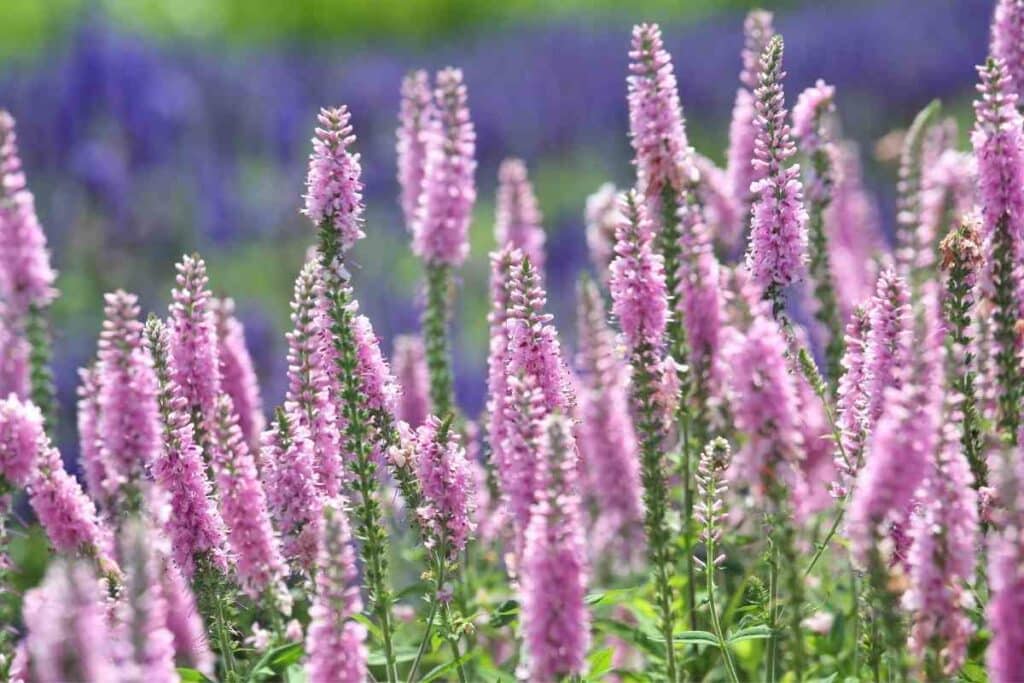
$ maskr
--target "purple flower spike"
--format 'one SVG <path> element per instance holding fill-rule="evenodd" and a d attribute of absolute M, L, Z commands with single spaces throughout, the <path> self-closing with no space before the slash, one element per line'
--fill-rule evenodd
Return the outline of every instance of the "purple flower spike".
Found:
<path fill-rule="evenodd" d="M 234 316 L 235 304 L 231 298 L 213 300 L 213 308 L 215 315 L 222 382 L 222 389 L 231 398 L 239 417 L 239 423 L 248 444 L 255 445 L 265 425 L 262 401 L 256 373 L 246 344 L 244 328 L 240 321 Z"/>
<path fill-rule="evenodd" d="M 750 247 L 746 259 L 754 280 L 772 298 L 777 297 L 779 290 L 801 279 L 804 275 L 807 244 L 807 215 L 803 202 L 799 166 L 785 166 L 796 150 L 788 126 L 782 83 L 785 74 L 782 70 L 783 42 L 780 36 L 773 36 L 762 56 L 760 83 L 755 95 L 757 108 L 755 152 L 753 167 L 758 178 L 751 188 L 755 198 L 752 210 Z"/>
<path fill-rule="evenodd" d="M 413 251 L 427 263 L 460 266 L 469 254 L 468 231 L 476 195 L 474 176 L 476 167 L 475 152 L 476 137 L 467 104 L 467 94 L 461 70 L 448 68 L 437 73 L 434 97 L 436 117 L 426 131 L 426 166 L 417 218 L 414 224 Z"/>
<path fill-rule="evenodd" d="M 435 539 L 443 544 L 450 557 L 456 557 L 464 548 L 475 527 L 476 499 L 475 480 L 459 436 L 433 415 L 416 432 L 417 450 L 416 473 L 426 505 L 418 512 L 428 528 L 432 529 Z"/>
<path fill-rule="evenodd" d="M 193 427 L 206 433 L 211 429 L 214 416 L 214 405 L 222 390 L 216 326 L 208 283 L 206 264 L 198 255 L 186 255 L 176 267 L 177 271 L 176 281 L 177 287 L 172 290 L 172 302 L 170 306 L 170 363 L 173 381 L 180 387 L 192 418 L 199 421 Z"/>
<path fill-rule="evenodd" d="M 298 425 L 289 425 L 284 414 L 279 414 L 277 423 L 263 434 L 262 459 L 271 513 L 282 536 L 282 550 L 286 559 L 296 561 L 303 569 L 313 569 L 323 501 L 319 491 L 315 467 L 313 445 L 305 428 Z"/>
<path fill-rule="evenodd" d="M 363 208 L 360 156 L 351 151 L 355 138 L 350 121 L 350 114 L 345 106 L 331 109 L 321 109 L 318 118 L 318 126 L 312 139 L 313 151 L 310 155 L 304 213 L 318 228 L 326 226 L 336 232 L 335 238 L 342 252 L 351 249 L 358 240 L 365 236 L 362 229 L 363 219 Z"/>
<path fill-rule="evenodd" d="M 742 68 L 740 75 L 741 87 L 738 89 L 730 123 L 727 173 L 733 198 L 744 206 L 748 206 L 751 199 L 751 185 L 758 177 L 752 164 L 754 157 L 757 129 L 755 124 L 756 114 L 754 91 L 759 85 L 761 67 L 760 57 L 774 33 L 771 13 L 759 10 L 748 13 L 744 23 L 744 47 L 741 54 Z"/>
<path fill-rule="evenodd" d="M 411 335 L 399 335 L 394 340 L 394 353 L 393 366 L 401 391 L 401 396 L 398 402 L 396 417 L 415 428 L 424 423 L 430 411 L 429 380 L 423 341 L 420 337 Z"/>
<path fill-rule="evenodd" d="M 995 10 L 992 26 L 991 47 L 992 55 L 1003 61 L 1012 80 L 1012 86 L 1019 97 L 1024 97 L 1024 0 L 998 0 Z"/>
<path fill-rule="evenodd" d="M 545 237 L 542 225 L 542 218 L 533 188 L 529 180 L 525 163 L 519 159 L 505 159 L 499 169 L 499 183 L 497 195 L 497 208 L 495 228 L 495 237 L 499 246 L 510 244 L 519 249 L 528 257 L 536 268 L 543 270 L 545 259 L 544 245 Z"/>

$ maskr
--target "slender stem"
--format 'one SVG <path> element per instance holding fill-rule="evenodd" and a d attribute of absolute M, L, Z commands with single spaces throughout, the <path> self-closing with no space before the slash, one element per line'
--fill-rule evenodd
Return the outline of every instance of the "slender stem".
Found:
<path fill-rule="evenodd" d="M 775 545 L 769 535 L 769 583 L 768 626 L 770 633 L 767 646 L 767 661 L 766 666 L 768 683 L 775 683 L 776 679 L 777 638 L 777 609 L 778 587 L 778 553 Z"/>
<path fill-rule="evenodd" d="M 53 438 L 56 432 L 57 406 L 53 376 L 50 366 L 52 351 L 46 312 L 47 308 L 31 305 L 27 313 L 26 322 L 26 336 L 29 342 L 30 390 L 31 399 L 40 409 L 45 419 L 46 433 Z"/>
<path fill-rule="evenodd" d="M 693 553 L 694 545 L 694 535 L 692 527 L 693 511 L 693 489 L 690 485 L 691 477 L 691 444 L 690 433 L 691 423 L 689 411 L 685 409 L 680 416 L 680 424 L 682 447 L 682 477 L 684 484 L 684 517 L 685 523 L 684 534 L 686 546 L 685 551 L 685 561 L 687 576 L 688 617 L 691 630 L 697 630 L 696 575 Z"/>
<path fill-rule="evenodd" d="M 825 537 L 819 545 L 814 555 L 803 573 L 804 577 L 808 576 L 815 566 L 817 562 L 828 547 L 832 539 L 836 533 L 845 515 L 847 495 L 840 500 L 839 508 L 831 526 Z"/>
<path fill-rule="evenodd" d="M 442 558 L 438 563 L 435 569 L 436 578 L 435 583 L 434 595 L 432 599 L 431 609 L 427 618 L 426 627 L 419 646 L 418 651 L 408 675 L 408 683 L 412 683 L 418 668 L 420 662 L 430 638 L 433 625 L 438 611 L 438 607 L 440 603 L 439 595 L 443 587 L 444 575 L 444 562 Z"/>
<path fill-rule="evenodd" d="M 431 400 L 434 413 L 442 418 L 451 413 L 454 405 L 451 359 L 447 335 L 448 307 L 448 293 L 450 281 L 450 267 L 444 264 L 428 264 L 426 266 L 426 290 L 427 300 L 422 320 L 427 365 L 428 367 Z"/>
<path fill-rule="evenodd" d="M 705 516 L 705 563 L 704 563 L 710 620 L 724 660 L 729 678 L 734 683 L 740 683 L 728 646 L 717 608 L 715 597 L 716 592 L 715 577 L 717 550 L 715 541 L 717 534 L 714 510 L 716 501 L 715 496 L 718 483 L 713 479 L 707 483 L 704 496 Z M 708 473 L 708 477 L 714 477 L 714 473 Z"/>
<path fill-rule="evenodd" d="M 223 598 L 220 594 L 215 597 L 215 624 L 214 628 L 218 639 L 224 671 L 224 678 L 227 683 L 230 683 L 236 679 L 234 654 L 228 629 L 228 622 L 224 610 Z"/>

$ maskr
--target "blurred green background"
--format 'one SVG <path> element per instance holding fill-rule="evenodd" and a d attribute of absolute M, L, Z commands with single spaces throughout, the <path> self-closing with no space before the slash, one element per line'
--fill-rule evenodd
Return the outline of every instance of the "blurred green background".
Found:
<path fill-rule="evenodd" d="M 463 67 L 479 141 L 478 203 L 473 227 L 471 260 L 462 271 L 455 346 L 458 397 L 471 415 L 483 406 L 487 253 L 493 246 L 493 196 L 497 164 L 508 155 L 527 160 L 548 229 L 551 310 L 571 347 L 574 281 L 587 262 L 582 215 L 585 198 L 607 179 L 626 187 L 632 179 L 625 104 L 625 83 L 630 27 L 638 21 L 660 21 L 676 65 L 691 141 L 699 151 L 723 165 L 729 119 L 737 84 L 743 15 L 755 3 L 732 0 L 524 0 L 290 1 L 204 0 L 5 0 L 0 7 L 0 105 L 16 115 L 27 174 L 52 246 L 63 296 L 55 306 L 57 373 L 64 413 L 62 438 L 72 461 L 75 370 L 94 355 L 103 292 L 122 287 L 139 293 L 146 308 L 164 311 L 173 277 L 173 264 L 183 252 L 199 251 L 208 259 L 214 291 L 235 297 L 270 407 L 283 396 L 284 340 L 291 287 L 314 231 L 298 213 L 312 127 L 318 107 L 346 103 L 352 110 L 367 182 L 368 238 L 356 250 L 358 295 L 388 350 L 393 335 L 417 329 L 421 269 L 410 253 L 396 201 L 394 138 L 400 77 L 412 68 Z M 966 131 L 976 64 L 984 58 L 991 4 L 982 0 L 794 1 L 760 3 L 776 13 L 775 26 L 787 39 L 787 101 L 820 76 L 835 85 L 844 134 L 860 142 L 883 217 L 891 224 L 893 168 L 873 156 L 877 142 L 933 97 L 941 97 Z"/>

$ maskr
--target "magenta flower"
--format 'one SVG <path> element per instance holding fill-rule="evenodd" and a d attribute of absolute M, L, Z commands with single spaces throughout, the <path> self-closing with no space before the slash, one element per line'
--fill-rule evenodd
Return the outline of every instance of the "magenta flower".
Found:
<path fill-rule="evenodd" d="M 850 321 L 847 325 L 844 340 L 844 353 L 841 363 L 844 372 L 839 379 L 836 402 L 837 416 L 837 426 L 841 435 L 842 452 L 837 451 L 835 457 L 837 478 L 832 487 L 833 496 L 839 498 L 848 494 L 856 477 L 862 457 L 867 427 L 868 390 L 869 376 L 865 355 L 865 345 L 870 329 L 870 318 L 865 308 L 856 308 L 853 313 Z"/>
<path fill-rule="evenodd" d="M 731 190 L 726 172 L 719 168 L 709 159 L 697 153 L 694 160 L 700 179 L 697 191 L 709 232 L 714 241 L 731 251 L 742 235 L 744 212 Z"/>
<path fill-rule="evenodd" d="M 540 683 L 554 682 L 564 675 L 583 673 L 590 640 L 590 618 L 585 603 L 588 577 L 579 499 L 577 488 L 577 455 L 570 420 L 554 413 L 542 424 L 543 438 L 537 464 L 537 497 L 526 534 L 521 574 L 522 618 L 530 680 Z"/>
<path fill-rule="evenodd" d="M 227 563 L 224 551 L 225 539 L 224 522 L 210 494 L 211 488 L 200 446 L 196 442 L 187 402 L 180 387 L 170 376 L 170 333 L 162 322 L 152 316 L 146 327 L 147 339 L 159 386 L 158 400 L 162 429 L 162 448 L 152 466 L 153 477 L 169 498 L 170 513 L 165 523 L 165 531 L 171 543 L 173 558 L 185 576 L 190 578 L 194 575 L 196 560 L 206 558 L 214 568 L 226 573 Z"/>
<path fill-rule="evenodd" d="M 911 651 L 920 657 L 931 647 L 940 651 L 944 675 L 953 676 L 964 663 L 967 646 L 974 628 L 966 609 L 972 604 L 968 585 L 973 581 L 976 547 L 978 535 L 977 500 L 967 459 L 961 449 L 958 430 L 951 422 L 942 427 L 942 441 L 929 467 L 921 489 L 921 510 L 912 518 L 911 536 L 913 543 L 908 557 L 910 587 L 904 598 L 904 606 L 913 612 L 913 621 L 909 643 Z"/>
<path fill-rule="evenodd" d="M 32 307 L 46 307 L 58 295 L 54 285 L 56 274 L 51 265 L 46 239 L 36 213 L 33 194 L 28 190 L 18 150 L 14 118 L 5 110 L 0 109 L 0 297 L 20 317 Z"/>
<path fill-rule="evenodd" d="M 35 405 L 12 395 L 0 401 L 0 476 L 14 486 L 23 487 L 28 485 L 36 470 L 38 454 L 42 444 L 46 441 L 42 415 Z"/>
<path fill-rule="evenodd" d="M 160 580 L 162 593 L 166 604 L 166 626 L 172 635 L 177 665 L 193 668 L 211 677 L 214 667 L 214 656 L 209 646 L 202 617 L 198 610 L 195 597 L 177 565 L 168 560 L 165 553 L 161 553 L 158 557 L 160 564 Z"/>
<path fill-rule="evenodd" d="M 363 219 L 363 207 L 360 156 L 350 150 L 355 140 L 350 123 L 350 114 L 345 105 L 334 109 L 326 108 L 320 110 L 315 136 L 312 140 L 313 150 L 310 156 L 307 176 L 304 214 L 318 227 L 329 227 L 336 233 L 335 238 L 342 252 L 351 249 L 358 240 L 365 236 L 362 229 Z"/>
<path fill-rule="evenodd" d="M 375 333 L 371 323 L 365 315 L 356 315 L 353 320 L 353 333 L 357 347 L 358 371 L 361 382 L 365 408 L 371 411 L 382 411 L 393 415 L 397 407 L 400 390 L 381 350 L 379 339 Z"/>
<path fill-rule="evenodd" d="M 825 141 L 820 138 L 818 121 L 823 115 L 833 113 L 835 109 L 834 101 L 835 87 L 819 79 L 815 84 L 801 92 L 792 110 L 792 135 L 799 143 L 802 150 L 809 154 L 821 148 Z"/>
<path fill-rule="evenodd" d="M 284 588 L 280 585 L 285 569 L 278 541 L 271 524 L 265 493 L 258 477 L 255 462 L 242 435 L 229 397 L 222 395 L 216 400 L 211 462 L 216 476 L 221 514 L 228 529 L 227 538 L 235 559 L 237 575 L 243 588 L 251 597 L 256 598 L 268 591 L 275 594 Z"/>
<path fill-rule="evenodd" d="M 291 304 L 293 329 L 287 334 L 288 350 L 288 386 L 285 403 L 289 418 L 294 424 L 307 429 L 314 448 L 314 461 L 318 482 L 327 496 L 332 497 L 340 493 L 346 474 L 341 458 L 339 431 L 343 431 L 330 394 L 332 368 L 329 363 L 333 357 L 325 339 L 325 324 L 329 324 L 322 312 L 322 296 L 318 262 L 311 258 L 304 266 L 295 283 L 294 295 Z"/>
<path fill-rule="evenodd" d="M 801 279 L 804 273 L 807 243 L 807 214 L 804 208 L 799 166 L 785 166 L 796 150 L 790 134 L 782 84 L 785 74 L 782 70 L 783 42 L 780 36 L 773 36 L 762 56 L 759 86 L 755 94 L 757 107 L 755 153 L 752 165 L 758 178 L 751 187 L 754 198 L 751 221 L 751 240 L 746 259 L 754 280 L 772 298 L 777 297 L 779 290 Z"/>
<path fill-rule="evenodd" d="M 640 24 L 633 27 L 629 67 L 630 75 L 627 79 L 631 142 L 635 153 L 639 190 L 646 201 L 656 197 L 665 190 L 679 192 L 694 174 L 689 157 L 690 152 L 671 57 L 663 46 L 660 28 L 655 24 Z"/>
<path fill-rule="evenodd" d="M 496 205 L 495 237 L 499 247 L 509 243 L 521 250 L 538 270 L 543 270 L 545 259 L 544 245 L 545 237 L 542 225 L 542 218 L 532 184 L 529 180 L 525 163 L 519 159 L 510 158 L 503 161 L 499 169 L 499 181 Z"/>
<path fill-rule="evenodd" d="M 177 287 L 172 290 L 172 302 L 170 306 L 170 362 L 173 380 L 180 388 L 193 419 L 199 421 L 194 428 L 207 432 L 212 429 L 215 402 L 222 392 L 217 336 L 205 262 L 197 255 L 186 255 L 176 267 L 177 273 L 176 279 Z"/>
<path fill-rule="evenodd" d="M 749 438 L 735 456 L 731 477 L 752 482 L 755 495 L 764 496 L 774 483 L 792 483 L 796 472 L 794 465 L 802 458 L 804 445 L 800 425 L 799 398 L 794 376 L 789 373 L 786 362 L 787 345 L 776 323 L 759 312 L 745 334 L 737 333 L 728 340 L 722 352 L 724 364 L 728 369 L 730 404 L 736 426 Z"/>
<path fill-rule="evenodd" d="M 536 493 L 536 459 L 543 433 L 542 422 L 547 413 L 543 393 L 537 385 L 535 376 L 528 375 L 509 375 L 506 380 L 508 395 L 505 401 L 504 430 L 505 437 L 501 445 L 500 458 L 496 458 L 497 473 L 505 504 L 511 517 L 515 540 L 515 559 L 520 559 Z"/>
<path fill-rule="evenodd" d="M 123 599 L 115 609 L 118 628 L 122 635 L 119 668 L 125 680 L 151 681 L 155 683 L 176 683 L 179 679 L 175 666 L 174 634 L 167 628 L 167 602 L 163 593 L 160 560 L 151 536 L 155 531 L 134 520 L 126 526 L 119 539 L 120 556 L 124 564 L 125 574 Z"/>
<path fill-rule="evenodd" d="M 104 487 L 106 494 L 122 500 L 130 490 L 138 491 L 151 463 L 160 451 L 160 426 L 157 402 L 157 384 L 151 357 L 142 345 L 143 325 L 139 319 L 140 309 L 135 295 L 119 290 L 105 296 L 105 319 L 100 336 L 96 377 L 99 387 L 96 399 L 99 416 L 97 426 L 101 459 L 106 476 Z"/>
<path fill-rule="evenodd" d="M 977 174 L 973 155 L 953 149 L 944 149 L 934 161 L 922 169 L 920 208 L 920 221 L 918 243 L 934 247 L 948 232 L 961 224 L 970 212 L 974 210 L 976 199 Z M 936 250 L 929 248 L 920 250 L 917 260 L 918 268 L 933 268 Z"/>
<path fill-rule="evenodd" d="M 30 387 L 30 376 L 29 361 L 30 347 L 23 329 L 24 325 L 17 315 L 0 301 L 0 396 L 6 396 L 12 393 L 22 398 L 27 398 Z"/>
<path fill-rule="evenodd" d="M 25 595 L 22 613 L 26 631 L 24 646 L 27 657 L 26 668 L 29 681 L 118 681 L 120 673 L 113 660 L 113 637 L 106 614 L 102 585 L 87 565 L 58 559 L 48 569 L 42 583 Z"/>
<path fill-rule="evenodd" d="M 579 290 L 579 309 L 580 423 L 577 428 L 580 457 L 586 467 L 588 496 L 598 509 L 594 532 L 594 556 L 605 554 L 611 557 L 624 558 L 626 566 L 638 558 L 644 546 L 643 525 L 644 513 L 640 475 L 639 448 L 630 413 L 628 389 L 628 369 L 616 352 L 615 335 L 606 321 L 607 315 L 601 294 L 594 282 L 586 281 Z M 613 570 L 620 563 L 612 562 Z"/>
<path fill-rule="evenodd" d="M 902 371 L 910 364 L 911 354 L 912 325 L 909 288 L 906 281 L 888 268 L 879 276 L 876 286 L 876 292 L 869 305 L 868 314 L 868 332 L 864 348 L 867 382 L 866 429 L 869 433 L 882 414 L 887 398 L 887 387 L 902 387 Z"/>
<path fill-rule="evenodd" d="M 401 392 L 396 411 L 396 417 L 408 423 L 411 427 L 415 428 L 424 423 L 430 411 L 429 386 L 429 379 L 423 342 L 420 337 L 411 335 L 400 335 L 393 340 L 394 351 L 393 366 Z"/>
<path fill-rule="evenodd" d="M 244 327 L 234 314 L 235 306 L 231 298 L 212 300 L 217 332 L 222 390 L 231 398 L 239 419 L 239 423 L 248 444 L 255 445 L 265 425 L 262 402 L 257 378 L 252 359 L 246 346 Z"/>
<path fill-rule="evenodd" d="M 491 270 L 490 284 L 491 294 L 491 308 L 488 314 L 489 348 L 487 363 L 488 371 L 487 385 L 488 393 L 487 414 L 488 418 L 487 435 L 491 450 L 492 460 L 498 468 L 502 468 L 504 443 L 507 435 L 505 429 L 505 415 L 508 394 L 506 368 L 508 356 L 508 334 L 506 323 L 508 317 L 512 269 L 522 261 L 522 253 L 506 244 L 502 249 L 490 254 Z"/>
<path fill-rule="evenodd" d="M 714 253 L 709 232 L 700 211 L 684 204 L 679 210 L 680 232 L 679 246 L 682 254 L 679 263 L 677 300 L 680 308 L 677 313 L 682 316 L 686 328 L 691 360 L 702 374 L 714 368 L 714 356 L 720 347 L 719 339 L 722 322 L 723 295 L 720 289 L 720 265 Z"/>
<path fill-rule="evenodd" d="M 408 74 L 403 80 L 401 87 L 401 100 L 397 138 L 398 181 L 401 189 L 400 202 L 407 228 L 411 230 L 415 222 L 423 185 L 427 154 L 427 131 L 430 126 L 435 112 L 428 74 L 421 69 Z"/>
<path fill-rule="evenodd" d="M 608 268 L 614 257 L 615 232 L 622 219 L 620 208 L 624 197 L 612 183 L 605 183 L 595 192 L 587 197 L 584 215 L 587 245 L 592 263 L 603 283 L 607 283 L 609 275 Z"/>
<path fill-rule="evenodd" d="M 1024 97 L 1024 3 L 1020 0 L 998 0 L 992 25 L 991 46 L 991 54 L 1005 63 L 1008 74 L 1011 78 L 1011 84 L 1018 97 Z"/>
<path fill-rule="evenodd" d="M 458 435 L 434 416 L 430 416 L 424 424 L 417 429 L 416 436 L 417 447 L 416 474 L 425 503 L 424 507 L 417 512 L 433 533 L 442 548 L 446 549 L 450 557 L 455 557 L 463 550 L 476 525 L 475 520 L 476 490 L 472 473 Z"/>
<path fill-rule="evenodd" d="M 413 251 L 427 263 L 460 266 L 469 253 L 468 230 L 476 194 L 474 175 L 476 167 L 475 152 L 475 133 L 468 109 L 466 88 L 461 70 L 448 68 L 437 73 L 434 97 L 436 115 L 426 130 L 426 164 L 421 198 L 413 231 Z"/>
<path fill-rule="evenodd" d="M 306 666 L 311 683 L 359 682 L 366 679 L 366 628 L 352 619 L 362 611 L 354 552 L 346 512 L 340 499 L 325 506 L 317 560 L 316 591 L 310 611 L 310 622 L 307 640 L 308 661 Z"/>
<path fill-rule="evenodd" d="M 98 373 L 96 367 L 80 368 L 78 372 L 80 383 L 76 391 L 78 396 L 76 415 L 79 441 L 79 457 L 86 483 L 86 489 L 92 498 L 102 506 L 107 496 L 102 486 L 107 477 L 106 469 L 101 458 L 101 443 L 98 430 L 100 410 L 98 400 L 99 392 Z"/>
<path fill-rule="evenodd" d="M 1021 526 L 1015 525 L 992 537 L 989 555 L 989 575 L 991 594 L 987 609 L 988 622 L 992 633 L 992 640 L 988 648 L 987 659 L 989 673 L 994 683 L 1015 683 L 1024 667 L 1024 629 L 1020 617 L 1024 607 L 1024 549 Z"/>
<path fill-rule="evenodd" d="M 651 244 L 653 235 L 645 206 L 640 202 L 636 192 L 632 190 L 627 196 L 623 208 L 624 219 L 616 232 L 615 258 L 611 266 L 610 288 L 613 302 L 613 310 L 628 345 L 634 349 L 643 346 L 648 346 L 657 351 L 663 348 L 663 339 L 668 316 L 667 294 L 661 256 L 654 253 Z"/>
<path fill-rule="evenodd" d="M 727 153 L 727 174 L 733 198 L 745 206 L 749 205 L 751 198 L 751 185 L 759 178 L 752 164 L 754 158 L 757 129 L 755 124 L 756 114 L 754 91 L 759 85 L 761 68 L 760 57 L 774 33 L 772 13 L 760 10 L 749 12 L 744 23 L 744 47 L 741 53 L 742 67 L 740 74 L 741 86 L 737 92 L 729 130 L 729 145 Z"/>
<path fill-rule="evenodd" d="M 282 537 L 282 550 L 286 560 L 295 561 L 304 569 L 311 569 L 315 563 L 317 542 L 323 501 L 318 489 L 314 458 L 314 447 L 305 428 L 299 425 L 290 425 L 282 413 L 274 426 L 263 434 L 262 456 L 264 480 L 267 486 L 267 497 L 271 514 Z"/>

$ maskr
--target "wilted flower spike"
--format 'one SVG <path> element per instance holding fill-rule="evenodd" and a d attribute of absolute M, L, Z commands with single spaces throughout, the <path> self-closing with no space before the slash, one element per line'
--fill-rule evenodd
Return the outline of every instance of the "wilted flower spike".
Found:
<path fill-rule="evenodd" d="M 422 191 L 413 233 L 413 251 L 427 263 L 460 266 L 469 253 L 468 230 L 476 194 L 474 175 L 476 167 L 475 152 L 475 133 L 468 109 L 466 88 L 461 70 L 448 68 L 437 73 L 434 97 L 436 116 L 426 130 L 426 165 Z"/>
<path fill-rule="evenodd" d="M 430 411 L 429 382 L 424 346 L 421 337 L 410 335 L 399 335 L 393 342 L 394 350 L 393 367 L 401 393 L 397 406 L 396 417 L 415 428 L 424 423 Z"/>
<path fill-rule="evenodd" d="M 1016 93 L 1020 97 L 1024 97 L 1024 0 L 998 0 L 992 25 L 991 53 L 1004 62 Z"/>
<path fill-rule="evenodd" d="M 199 421 L 193 427 L 204 432 L 210 430 L 214 414 L 214 404 L 222 389 L 216 329 L 205 262 L 197 255 L 186 255 L 177 265 L 176 287 L 172 291 L 172 302 L 170 308 L 170 362 L 173 380 L 181 389 L 192 418 Z"/>
<path fill-rule="evenodd" d="M 248 443 L 254 446 L 265 425 L 262 401 L 256 373 L 246 343 L 244 328 L 242 324 L 235 316 L 235 304 L 231 298 L 213 299 L 213 308 L 215 315 L 222 382 L 222 389 L 231 398 L 239 417 L 239 424 Z"/>
<path fill-rule="evenodd" d="M 788 126 L 782 83 L 785 74 L 782 70 L 783 42 L 781 36 L 773 36 L 762 56 L 760 82 L 756 92 L 757 130 L 753 168 L 760 177 L 751 188 L 756 197 L 752 208 L 751 239 L 747 262 L 755 281 L 774 301 L 781 289 L 801 279 L 804 274 L 807 245 L 807 218 L 798 166 L 785 166 L 796 150 Z"/>
<path fill-rule="evenodd" d="M 143 325 L 139 319 L 140 311 L 136 296 L 120 290 L 105 296 L 105 319 L 100 336 L 97 371 L 99 386 L 98 396 L 100 453 L 106 475 L 104 485 L 107 494 L 115 497 L 125 508 L 122 512 L 127 512 L 139 501 L 129 502 L 132 496 L 137 496 L 142 480 L 160 449 L 160 430 L 157 402 L 157 386 L 151 357 L 142 344 Z"/>
<path fill-rule="evenodd" d="M 475 513 L 476 495 L 474 478 L 459 438 L 448 423 L 444 423 L 431 415 L 416 432 L 417 450 L 416 471 L 425 506 L 419 513 L 423 519 L 426 527 L 431 529 L 437 541 L 453 559 L 462 551 L 475 528 Z"/>
<path fill-rule="evenodd" d="M 342 499 L 335 499 L 325 506 L 317 559 L 316 591 L 310 611 L 310 624 L 307 639 L 308 662 L 307 669 L 311 683 L 346 683 L 366 680 L 367 671 L 366 628 L 353 619 L 363 610 L 357 580 L 358 575 L 346 511 Z"/>
<path fill-rule="evenodd" d="M 398 180 L 401 188 L 400 203 L 404 215 L 406 227 L 411 231 L 415 221 L 425 175 L 427 131 L 435 114 L 428 74 L 421 69 L 408 74 L 403 80 L 401 87 L 401 100 L 397 138 Z"/>
<path fill-rule="evenodd" d="M 528 176 L 525 163 L 519 159 L 505 159 L 499 169 L 499 183 L 497 195 L 497 208 L 495 228 L 495 237 L 499 246 L 511 244 L 522 251 L 536 268 L 543 270 L 545 258 L 544 246 L 545 240 L 538 203 Z"/>
<path fill-rule="evenodd" d="M 663 190 L 680 191 L 693 175 L 688 158 L 690 152 L 671 57 L 664 48 L 660 28 L 655 24 L 641 24 L 634 27 L 630 52 L 630 74 L 627 79 L 631 142 L 634 150 L 638 177 L 638 187 L 645 199 L 657 197 Z"/>
<path fill-rule="evenodd" d="M 655 349 L 663 349 L 663 340 L 668 314 L 667 294 L 661 256 L 652 252 L 652 235 L 645 207 L 635 192 L 629 192 L 623 207 L 624 219 L 617 230 L 615 247 L 616 257 L 612 264 L 610 286 L 613 302 L 613 309 L 629 347 L 636 348 L 645 344 Z"/>
<path fill-rule="evenodd" d="M 170 375 L 169 360 L 170 335 L 166 326 L 152 315 L 146 324 L 146 338 L 159 386 L 158 404 L 162 427 L 162 448 L 152 467 L 153 476 L 162 489 L 168 494 L 170 507 L 166 528 L 175 561 L 186 577 L 192 577 L 197 559 L 206 558 L 216 570 L 226 571 L 224 523 L 210 495 L 210 483 L 200 447 L 195 443 L 193 429 L 186 401 L 180 388 Z"/>
<path fill-rule="evenodd" d="M 34 197 L 27 187 L 17 144 L 14 119 L 6 110 L 0 109 L 0 298 L 20 316 L 33 307 L 46 307 L 57 295 L 54 285 L 56 274 L 50 264 L 50 257 L 45 236 L 36 214 Z"/>
<path fill-rule="evenodd" d="M 254 460 L 242 435 L 229 398 L 222 395 L 215 403 L 212 464 L 216 475 L 221 513 L 228 528 L 227 538 L 236 559 L 236 568 L 240 582 L 248 594 L 255 598 L 267 591 L 277 591 L 284 572 L 284 563 L 277 538 L 271 525 L 264 489 L 259 480 Z"/>
<path fill-rule="evenodd" d="M 363 219 L 363 208 L 360 156 L 351 151 L 355 138 L 350 121 L 350 114 L 345 105 L 337 108 L 325 108 L 320 110 L 315 136 L 312 140 L 313 151 L 310 155 L 304 213 L 318 227 L 327 226 L 337 233 L 335 238 L 342 252 L 351 249 L 358 240 L 365 236 L 362 229 Z"/>
<path fill-rule="evenodd" d="M 590 640 L 590 618 L 585 602 L 588 577 L 577 487 L 577 455 L 570 421 L 561 415 L 551 414 L 542 425 L 543 435 L 537 473 L 537 498 L 526 533 L 521 582 L 523 623 L 530 679 L 539 683 L 551 683 L 568 674 L 578 674 L 583 671 Z"/>

